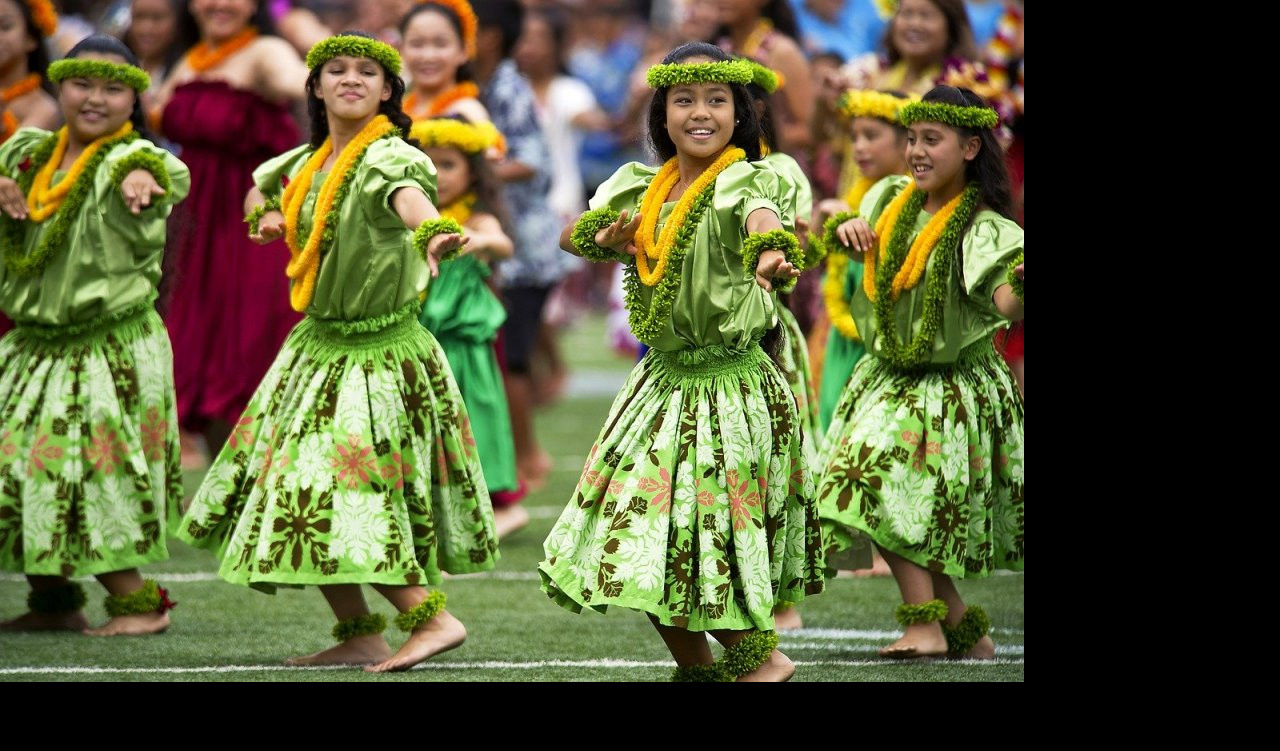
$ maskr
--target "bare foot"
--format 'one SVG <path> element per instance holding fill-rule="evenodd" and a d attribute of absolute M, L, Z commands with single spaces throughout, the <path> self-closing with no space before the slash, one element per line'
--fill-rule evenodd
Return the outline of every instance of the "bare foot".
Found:
<path fill-rule="evenodd" d="M 518 471 L 519 479 L 526 484 L 529 493 L 538 492 L 544 488 L 548 477 L 554 466 L 554 462 L 551 456 L 544 451 L 540 450 L 534 456 L 518 465 Z"/>
<path fill-rule="evenodd" d="M 954 659 L 969 659 L 990 660 L 995 658 L 995 646 L 993 641 L 989 635 L 984 635 L 975 645 L 972 649 L 961 655 L 949 655 Z"/>
<path fill-rule="evenodd" d="M 441 610 L 438 614 L 414 630 L 404 644 L 392 657 L 378 664 L 364 667 L 366 672 L 393 672 L 407 670 L 417 664 L 433 656 L 458 647 L 465 641 L 467 635 L 466 630 L 461 622 L 445 610 Z"/>
<path fill-rule="evenodd" d="M 494 508 L 493 515 L 495 530 L 499 539 L 505 539 L 511 534 L 521 529 L 527 525 L 530 519 L 529 512 L 521 506 L 517 505 L 503 508 Z"/>
<path fill-rule="evenodd" d="M 291 658 L 284 661 L 285 666 L 298 667 L 325 665 L 368 665 L 386 660 L 392 652 L 382 634 L 367 634 L 352 637 L 333 647 L 311 655 Z"/>
<path fill-rule="evenodd" d="M 802 617 L 795 606 L 780 608 L 776 608 L 774 612 L 775 630 L 780 632 L 801 629 L 803 625 Z"/>
<path fill-rule="evenodd" d="M 109 636 L 157 634 L 166 630 L 170 625 L 170 619 L 166 612 L 149 613 L 119 616 L 112 618 L 104 625 L 96 629 L 84 628 L 83 633 L 90 636 Z"/>
<path fill-rule="evenodd" d="M 938 621 L 911 625 L 906 627 L 906 633 L 898 641 L 878 651 L 881 656 L 897 659 L 911 659 L 944 655 L 947 651 L 946 641 Z"/>
<path fill-rule="evenodd" d="M 794 663 L 776 648 L 766 662 L 756 669 L 737 678 L 736 682 L 788 682 L 795 673 Z"/>
<path fill-rule="evenodd" d="M 56 613 L 41 613 L 29 612 L 11 620 L 0 622 L 0 632 L 45 631 L 51 631 L 64 630 L 82 632 L 91 626 L 82 611 L 76 610 Z"/>

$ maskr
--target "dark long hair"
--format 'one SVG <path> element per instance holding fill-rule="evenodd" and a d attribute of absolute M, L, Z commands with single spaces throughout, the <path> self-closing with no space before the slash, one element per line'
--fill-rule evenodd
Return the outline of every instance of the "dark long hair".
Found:
<path fill-rule="evenodd" d="M 179 57 L 201 40 L 199 26 L 190 10 L 190 0 L 186 1 L 182 6 L 179 17 L 178 30 L 178 35 L 175 47 L 186 44 L 186 48 L 180 50 Z M 261 36 L 279 36 L 278 31 L 271 13 L 269 0 L 258 0 L 258 6 L 253 16 L 249 21 L 249 25 L 255 27 Z"/>
<path fill-rule="evenodd" d="M 318 149 L 329 135 L 329 127 L 324 101 L 317 96 L 319 78 L 324 66 L 319 64 L 309 72 L 305 87 L 310 125 L 310 146 Z M 380 103 L 378 112 L 387 116 L 393 125 L 400 129 L 403 139 L 412 145 L 418 145 L 409 135 L 413 120 L 402 110 L 402 101 L 405 91 L 404 80 L 379 63 L 386 79 L 391 88 L 391 95 L 389 99 Z M 353 36 L 371 39 L 377 39 L 365 31 L 351 30 L 342 32 L 334 36 Z"/>
<path fill-rule="evenodd" d="M 800 34 L 795 14 L 787 0 L 769 0 L 760 12 L 761 17 L 771 21 L 775 29 L 799 43 Z M 727 25 L 722 25 L 717 28 L 716 37 L 729 36 L 729 29 Z"/>
<path fill-rule="evenodd" d="M 139 61 L 132 51 L 121 41 L 115 37 L 100 33 L 96 33 L 82 40 L 69 50 L 66 59 L 76 58 L 87 52 L 118 55 L 131 65 L 139 68 Z M 133 108 L 130 117 L 134 130 L 147 140 L 155 142 L 156 138 L 150 131 L 146 117 L 143 111 L 140 93 L 135 91 Z"/>
<path fill-rule="evenodd" d="M 777 151 L 778 147 L 776 135 L 777 131 L 776 120 L 770 104 L 770 96 L 766 90 L 755 82 L 745 85 L 754 103 L 758 103 L 763 105 L 759 113 L 759 120 L 762 139 L 770 151 Z"/>
<path fill-rule="evenodd" d="M 38 73 L 43 80 L 46 76 L 48 66 L 50 62 L 46 48 L 43 33 L 35 24 L 30 5 L 26 0 L 15 0 L 15 4 L 22 16 L 27 34 L 36 42 L 34 50 L 27 54 L 28 73 Z M 45 89 L 50 91 L 49 84 L 45 82 Z"/>
<path fill-rule="evenodd" d="M 944 58 L 957 57 L 971 61 L 978 60 L 979 54 L 968 15 L 963 0 L 928 0 L 946 16 L 948 40 L 944 53 Z M 890 63 L 897 63 L 902 57 L 893 44 L 893 33 L 895 16 L 886 26 L 881 45 L 885 48 Z"/>
<path fill-rule="evenodd" d="M 729 84 L 734 101 L 736 125 L 729 143 L 744 149 L 748 159 L 754 161 L 760 158 L 759 146 L 762 135 L 760 120 L 752 103 L 751 95 L 744 84 Z M 651 98 L 646 118 L 649 144 L 658 157 L 665 162 L 676 155 L 676 147 L 666 130 L 666 103 L 669 87 L 655 89 Z M 677 63 L 694 57 L 703 56 L 718 62 L 730 61 L 734 58 L 716 46 L 703 42 L 689 42 L 674 49 L 662 60 L 663 64 Z"/>
<path fill-rule="evenodd" d="M 994 130 L 987 128 L 974 129 L 949 126 L 958 133 L 962 142 L 972 137 L 979 137 L 981 146 L 977 156 L 966 164 L 965 171 L 966 182 L 976 182 L 980 185 L 981 204 L 1012 220 L 1016 220 L 1014 213 L 1010 178 L 1002 149 L 996 139 Z M 971 90 L 940 84 L 924 95 L 923 101 L 950 104 L 956 106 L 990 108 L 984 100 Z"/>
<path fill-rule="evenodd" d="M 447 6 L 427 1 L 416 5 L 409 10 L 400 21 L 399 27 L 400 35 L 403 40 L 408 25 L 414 18 L 423 13 L 434 12 L 442 16 L 448 21 L 458 37 L 460 45 L 465 48 L 466 42 L 461 22 L 454 10 Z M 455 75 L 456 83 L 466 82 L 475 80 L 470 60 L 457 68 Z"/>

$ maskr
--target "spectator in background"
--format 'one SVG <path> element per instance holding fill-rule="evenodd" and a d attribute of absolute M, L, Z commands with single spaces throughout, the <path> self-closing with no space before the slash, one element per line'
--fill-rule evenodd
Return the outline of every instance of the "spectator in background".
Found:
<path fill-rule="evenodd" d="M 850 59 L 876 50 L 888 19 L 881 17 L 876 0 L 790 0 L 800 32 L 799 40 L 804 53 L 813 61 L 814 56 L 828 52 L 836 52 L 844 59 Z"/>
<path fill-rule="evenodd" d="M 809 64 L 799 46 L 799 31 L 788 0 L 719 0 L 721 25 L 717 32 L 719 47 L 731 53 L 752 59 L 782 75 L 785 83 L 770 100 L 777 121 L 779 150 L 795 157 L 810 145 L 810 123 L 815 109 Z"/>
<path fill-rule="evenodd" d="M 132 0 L 130 11 L 130 22 L 125 31 L 123 41 L 137 57 L 140 65 L 150 76 L 151 88 L 141 94 L 144 112 L 148 112 L 155 107 L 159 91 L 168 75 L 195 40 L 181 37 L 179 21 L 185 4 L 184 0 Z"/>

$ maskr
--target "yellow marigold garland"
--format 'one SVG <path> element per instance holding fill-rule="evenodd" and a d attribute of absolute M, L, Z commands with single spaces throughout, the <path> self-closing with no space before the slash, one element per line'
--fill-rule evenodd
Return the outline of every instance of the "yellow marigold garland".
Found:
<path fill-rule="evenodd" d="M 439 209 L 439 212 L 442 217 L 451 218 L 464 227 L 472 215 L 477 199 L 476 193 L 471 192 L 462 196 L 457 200 Z"/>
<path fill-rule="evenodd" d="M 56 185 L 52 185 L 53 177 L 65 155 L 69 138 L 68 130 L 65 126 L 58 131 L 56 144 L 52 156 L 38 171 L 27 196 L 28 209 L 31 220 L 38 223 L 43 222 L 55 213 L 61 205 L 63 200 L 81 175 L 85 168 L 105 143 L 124 136 L 133 131 L 132 122 L 126 121 L 117 131 L 96 140 L 78 156 L 64 177 Z"/>
<path fill-rule="evenodd" d="M 964 196 L 963 191 L 945 204 L 939 212 L 932 217 L 913 242 L 906 258 L 893 279 L 892 290 L 893 300 L 898 299 L 902 292 L 916 286 L 924 274 L 929 258 L 945 228 Z M 913 180 L 904 189 L 886 208 L 876 226 L 876 231 L 880 245 L 879 261 L 884 261 L 887 257 L 891 229 L 895 227 L 904 207 L 918 188 Z M 871 301 L 875 302 L 875 261 L 872 253 L 868 252 L 866 258 L 866 272 L 864 278 L 864 289 Z"/>
<path fill-rule="evenodd" d="M 860 342 L 860 335 L 850 310 L 849 301 L 844 292 L 845 280 L 850 259 L 843 253 L 828 252 L 826 275 L 823 285 L 823 294 L 829 319 L 838 332 L 847 339 Z M 865 177 L 860 177 L 851 188 L 845 199 L 846 203 L 856 211 L 866 193 L 875 182 Z"/>
<path fill-rule="evenodd" d="M 332 243 L 336 231 L 337 215 L 341 203 L 339 199 L 356 164 L 374 141 L 400 133 L 385 115 L 379 115 L 369 122 L 342 151 L 322 184 L 314 207 L 312 228 L 304 244 L 300 243 L 299 232 L 300 213 L 316 173 L 332 152 L 332 139 L 327 137 L 286 188 L 282 197 L 286 220 L 286 241 L 291 257 L 286 269 L 287 276 L 294 281 L 290 293 L 290 301 L 294 310 L 303 312 L 312 299 L 323 248 Z"/>
<path fill-rule="evenodd" d="M 724 150 L 713 164 L 709 167 L 687 188 L 666 222 L 654 248 L 654 237 L 662 204 L 679 179 L 678 159 L 674 157 L 663 166 L 647 188 L 641 203 L 641 223 L 634 241 L 641 252 L 636 255 L 636 265 L 640 280 L 647 286 L 656 286 L 666 273 L 676 241 L 677 234 L 689 218 L 690 210 L 703 192 L 712 186 L 719 175 L 732 164 L 746 158 L 744 150 L 736 146 Z M 656 264 L 651 273 L 648 266 L 649 259 L 656 259 Z"/>

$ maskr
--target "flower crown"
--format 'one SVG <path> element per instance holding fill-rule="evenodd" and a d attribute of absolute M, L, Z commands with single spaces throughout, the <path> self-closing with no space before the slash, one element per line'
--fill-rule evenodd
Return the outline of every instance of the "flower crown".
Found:
<path fill-rule="evenodd" d="M 779 72 L 750 59 L 742 58 L 751 68 L 753 75 L 752 83 L 760 87 L 768 94 L 772 94 L 785 85 L 785 77 Z"/>
<path fill-rule="evenodd" d="M 51 37 L 55 32 L 58 25 L 58 15 L 50 0 L 25 0 L 30 10 L 34 24 L 44 37 Z"/>
<path fill-rule="evenodd" d="M 399 75 L 401 68 L 401 56 L 392 46 L 378 40 L 351 34 L 339 34 L 316 43 L 306 55 L 306 66 L 312 70 L 338 56 L 361 57 L 374 59 L 393 75 Z"/>
<path fill-rule="evenodd" d="M 469 58 L 474 58 L 476 54 L 476 45 L 478 22 L 476 14 L 467 0 L 418 0 L 418 4 L 432 4 L 444 7 L 452 11 L 457 17 L 461 25 L 464 46 Z"/>
<path fill-rule="evenodd" d="M 150 88 L 151 80 L 146 72 L 135 66 L 94 59 L 66 58 L 49 64 L 47 78 L 55 84 L 74 77 L 100 78 L 122 82 L 140 93 Z"/>
<path fill-rule="evenodd" d="M 869 89 L 849 89 L 840 96 L 837 105 L 840 112 L 845 118 L 872 117 L 884 120 L 894 124 L 900 124 L 900 115 L 903 107 L 912 102 L 919 101 L 919 96 L 913 95 L 904 98 L 893 94 Z"/>
<path fill-rule="evenodd" d="M 646 71 L 646 81 L 651 88 L 658 89 L 681 85 L 712 82 L 747 85 L 754 80 L 754 73 L 749 63 L 745 60 L 737 59 L 728 61 L 697 63 L 674 63 L 654 65 Z"/>
<path fill-rule="evenodd" d="M 450 147 L 457 148 L 467 154 L 475 154 L 484 152 L 500 143 L 501 135 L 492 123 L 484 121 L 473 124 L 446 117 L 419 121 L 414 123 L 409 134 L 425 148 L 436 147 Z"/>
<path fill-rule="evenodd" d="M 987 107 L 961 106 L 936 102 L 913 102 L 903 107 L 900 113 L 900 121 L 904 126 L 919 122 L 941 122 L 958 128 L 979 129 L 993 129 L 999 124 L 999 117 L 995 110 Z"/>

